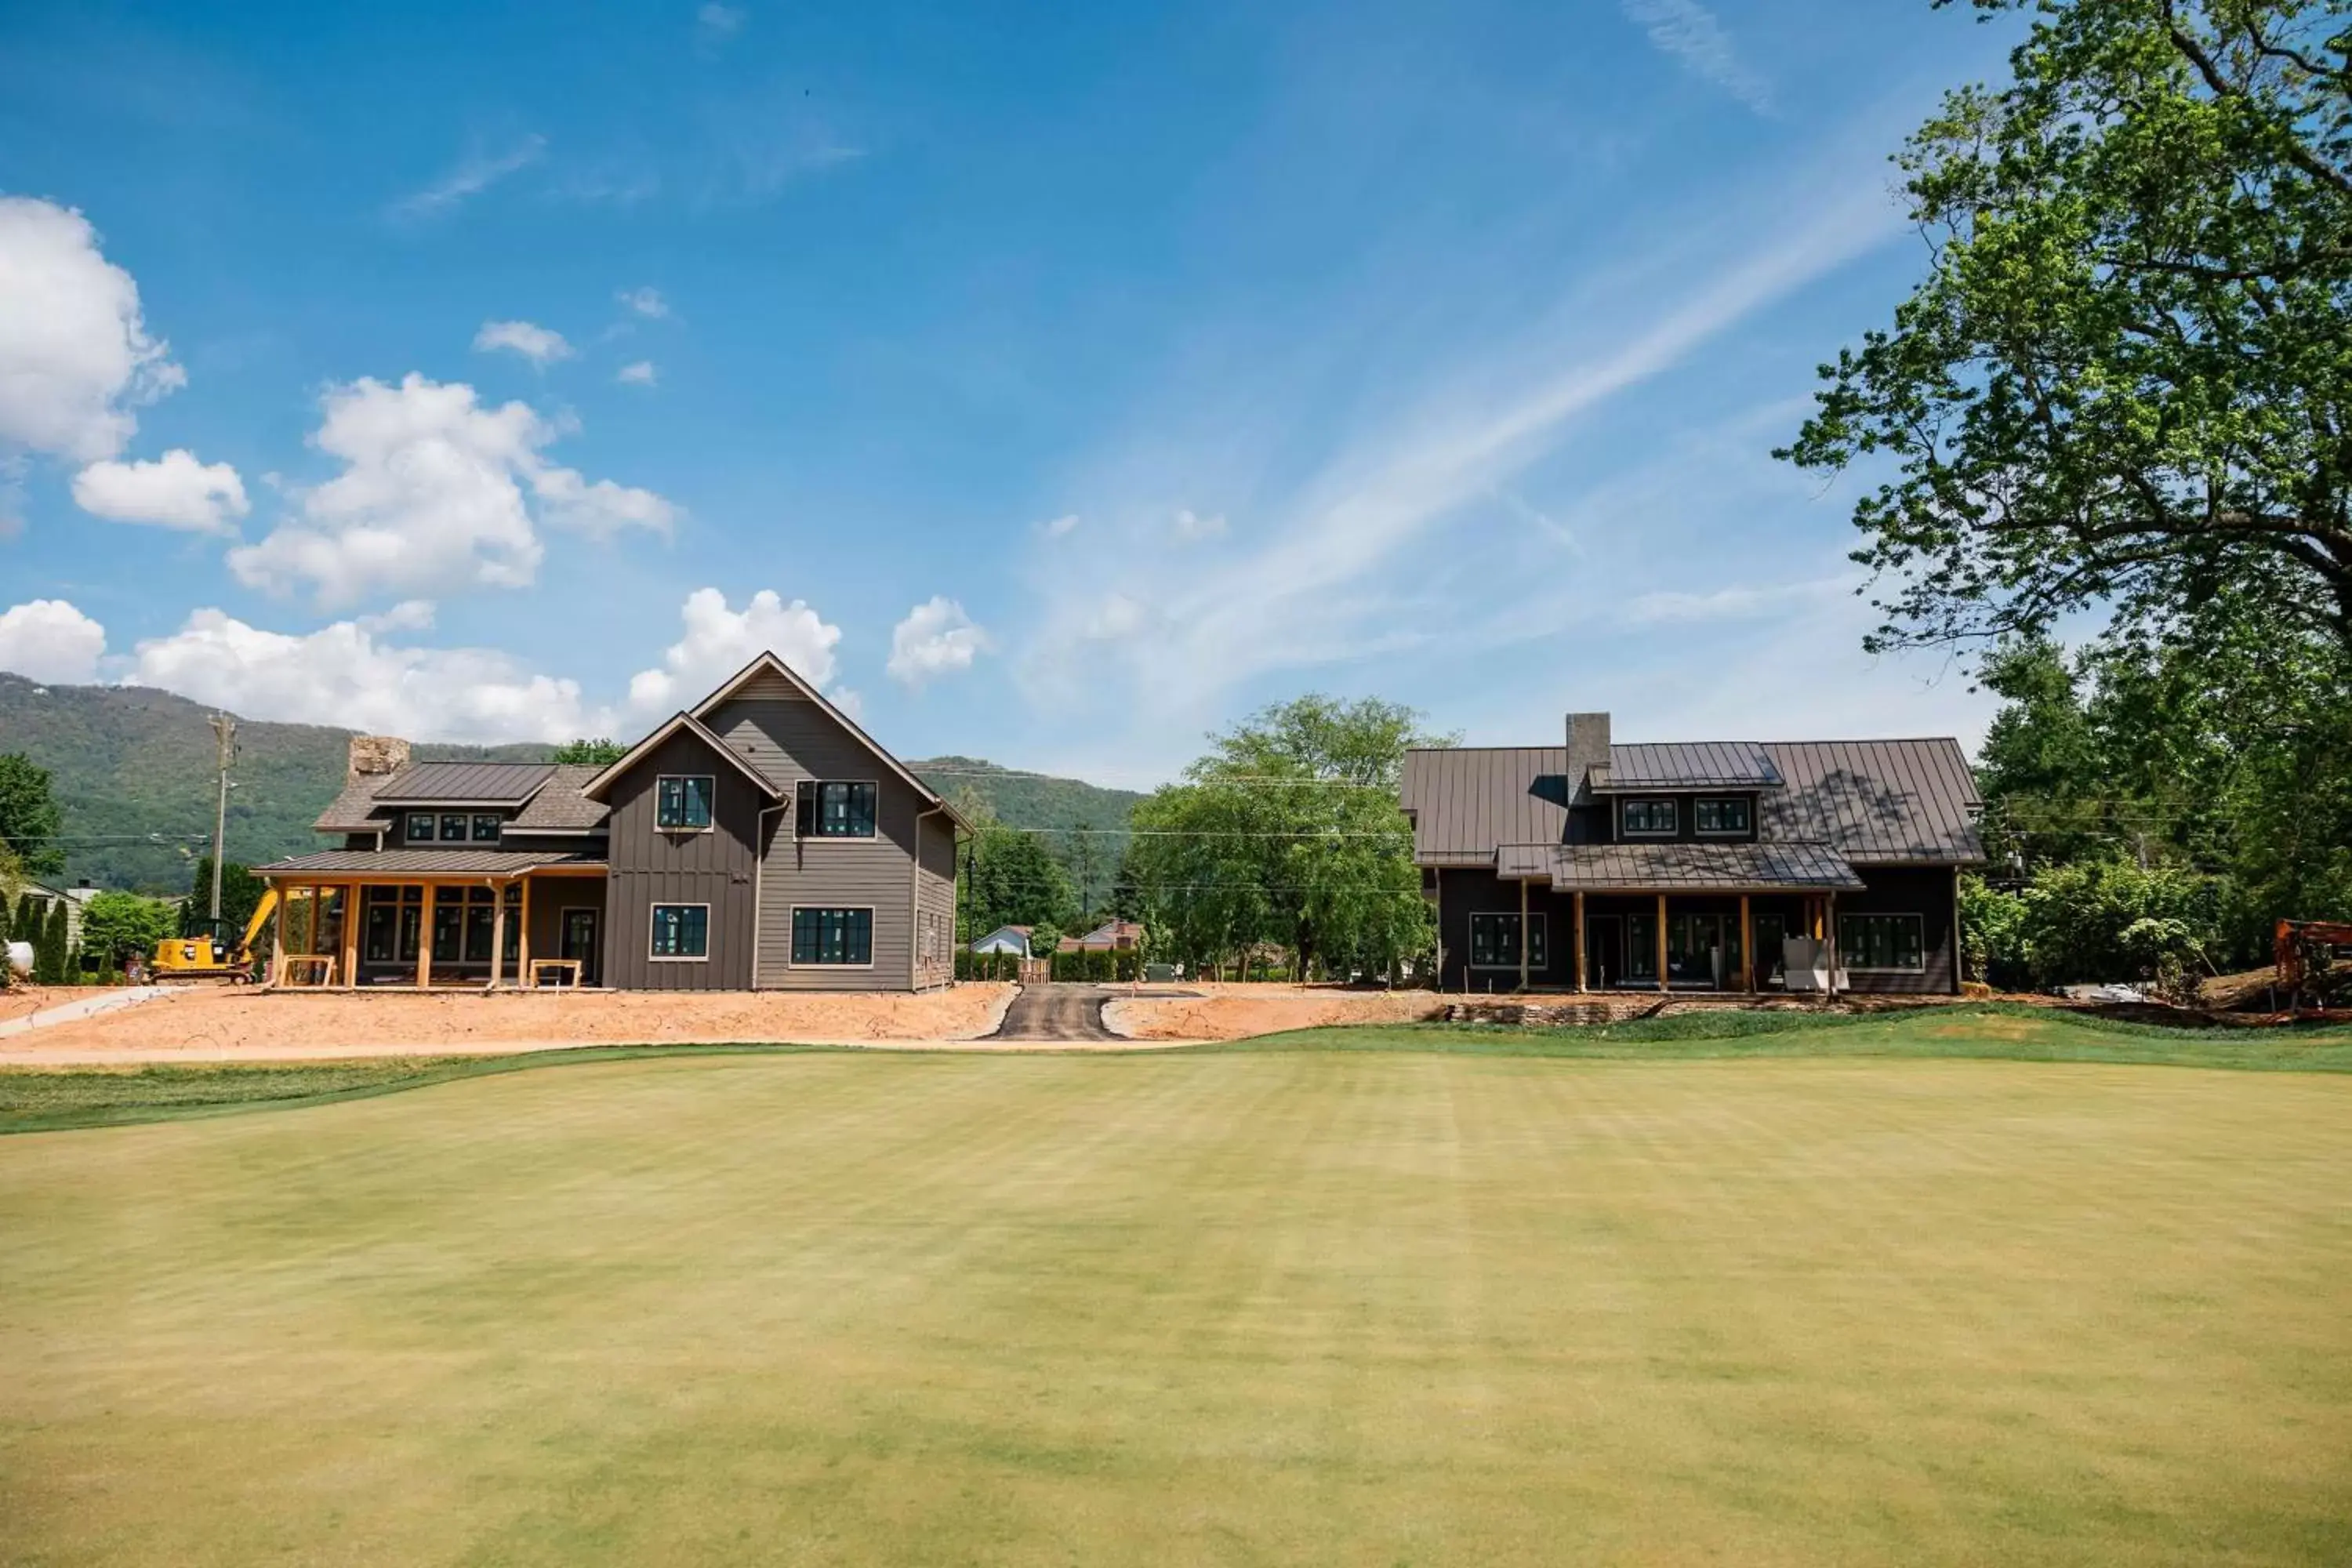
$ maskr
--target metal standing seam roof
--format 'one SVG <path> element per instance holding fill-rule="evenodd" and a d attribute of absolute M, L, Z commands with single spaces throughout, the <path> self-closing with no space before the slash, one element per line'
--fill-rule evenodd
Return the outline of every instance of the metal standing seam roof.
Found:
<path fill-rule="evenodd" d="M 419 878 L 439 876 L 508 877 L 548 868 L 603 868 L 607 863 L 603 854 L 485 848 L 393 848 L 383 850 L 327 850 L 254 868 L 255 874 L 265 877 L 297 877 L 306 874 L 379 874 Z"/>
<path fill-rule="evenodd" d="M 1709 742 L 1680 743 L 1641 743 L 1612 745 L 1607 770 L 1597 770 L 1591 782 L 1594 789 L 1609 790 L 1719 788 L 1769 789 L 1781 785 L 1783 777 L 1765 745 L 1745 742 Z"/>
<path fill-rule="evenodd" d="M 1415 858 L 1423 865 L 1483 866 L 1492 864 L 1497 846 L 1507 843 L 1557 843 L 1565 834 L 1571 785 L 1566 776 L 1567 748 L 1556 746 L 1527 748 L 1453 748 L 1408 751 L 1400 793 L 1401 808 L 1414 820 Z"/>
<path fill-rule="evenodd" d="M 395 805 L 465 802 L 520 805 L 546 783 L 554 771 L 553 763 L 498 762 L 429 762 L 411 763 L 392 774 L 373 793 L 378 804 Z"/>
<path fill-rule="evenodd" d="M 1676 890 L 1759 891 L 1856 890 L 1866 886 L 1845 858 L 1829 845 L 1806 843 L 1663 843 L 1650 844 L 1502 846 L 1497 850 L 1497 874 L 1506 879 L 1539 880 L 1548 878 L 1553 890 L 1593 892 Z"/>

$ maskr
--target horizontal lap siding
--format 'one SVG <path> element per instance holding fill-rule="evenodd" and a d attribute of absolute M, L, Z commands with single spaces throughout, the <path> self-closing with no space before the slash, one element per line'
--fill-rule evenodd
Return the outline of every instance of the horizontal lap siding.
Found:
<path fill-rule="evenodd" d="M 871 839 L 799 838 L 789 826 L 774 835 L 761 863 L 758 916 L 761 956 L 757 983 L 762 988 L 802 990 L 908 990 L 914 982 L 917 820 L 927 802 L 884 761 L 814 702 L 781 695 L 755 695 L 731 700 L 712 711 L 708 725 L 793 797 L 801 779 L 876 783 L 877 786 L 877 836 Z M 792 910 L 796 907 L 873 909 L 872 966 L 792 965 Z M 951 878 L 952 844 L 944 858 Z M 942 817 L 923 824 L 926 836 Z"/>
<path fill-rule="evenodd" d="M 956 886 L 955 835 L 952 821 L 942 813 L 926 817 L 922 823 L 919 909 L 934 916 L 934 942 L 931 963 L 917 968 L 917 985 L 926 989 L 952 984 L 955 941 Z"/>
<path fill-rule="evenodd" d="M 741 773 L 689 732 L 680 731 L 616 782 L 610 794 L 610 860 L 604 949 L 606 984 L 624 990 L 749 990 L 753 980 L 755 847 L 761 809 L 772 803 Z M 698 903 L 710 905 L 709 954 L 707 962 L 656 962 L 649 955 L 651 908 L 655 903 Z M 656 827 L 656 780 L 664 774 L 702 774 L 714 778 L 713 831 L 689 834 L 665 832 Z"/>
<path fill-rule="evenodd" d="M 1926 965 L 1924 973 L 1847 973 L 1850 990 L 1860 993 L 1912 994 L 1956 994 L 1954 910 L 1954 870 L 1949 867 L 1864 866 L 1856 868 L 1868 885 L 1864 891 L 1840 893 L 1837 902 L 1839 913 L 1916 913 L 1922 917 Z"/>

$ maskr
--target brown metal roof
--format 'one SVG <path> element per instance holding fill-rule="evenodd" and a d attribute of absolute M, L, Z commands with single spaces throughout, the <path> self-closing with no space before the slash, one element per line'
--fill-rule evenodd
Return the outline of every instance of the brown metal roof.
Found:
<path fill-rule="evenodd" d="M 1605 790 L 1731 788 L 1769 790 L 1784 782 L 1766 746 L 1750 742 L 1707 742 L 1681 743 L 1642 743 L 1612 745 L 1607 770 L 1594 770 L 1591 787 Z"/>
<path fill-rule="evenodd" d="M 1819 742 L 1771 742 L 1766 746 L 1785 779 L 1785 788 L 1761 796 L 1759 832 L 1767 840 L 1826 840 L 1856 863 L 1920 862 L 1943 864 L 1980 861 L 1984 853 L 1973 816 L 1981 804 L 1969 764 L 1956 740 L 1939 738 Z"/>
<path fill-rule="evenodd" d="M 493 767 L 528 769 L 544 776 L 509 826 L 522 829 L 589 832 L 604 826 L 609 809 L 603 803 L 585 799 L 579 787 L 600 770 L 593 766 L 572 764 L 428 763 L 419 767 L 449 768 Z M 367 833 L 394 828 L 397 808 L 381 802 L 418 797 L 395 795 L 386 787 L 417 771 L 415 766 L 399 774 L 365 776 L 348 784 L 313 824 L 316 830 L 328 833 Z M 488 796 L 454 796 L 446 798 L 485 799 Z"/>
<path fill-rule="evenodd" d="M 1566 775 L 1565 746 L 1527 748 L 1463 748 L 1412 750 L 1406 754 L 1401 791 L 1401 808 L 1414 820 L 1415 858 L 1422 865 L 1490 865 L 1498 844 L 1558 842 L 1565 834 L 1571 785 Z"/>
<path fill-rule="evenodd" d="M 1612 747 L 1609 788 L 1642 787 L 1627 780 L 1653 780 L 1648 788 L 1704 787 L 1754 789 L 1759 794 L 1759 840 L 1765 844 L 1826 844 L 1856 863 L 1969 864 L 1984 858 L 1973 815 L 1981 805 L 1966 759 L 1956 740 L 1938 738 L 1849 742 L 1701 743 L 1685 746 L 1632 745 Z M 1567 837 L 1568 804 L 1580 782 L 1567 779 L 1565 747 L 1433 749 L 1408 752 L 1399 803 L 1414 823 L 1415 860 L 1426 868 L 1493 866 L 1500 846 L 1558 845 Z M 1767 766 L 1780 783 L 1776 789 L 1758 777 Z M 1713 768 L 1715 782 L 1693 784 Z M 1723 776 L 1744 768 L 1745 779 Z"/>
<path fill-rule="evenodd" d="M 1808 843 L 1665 843 L 1600 845 L 1509 845 L 1497 849 L 1497 874 L 1506 879 L 1540 880 L 1548 877 L 1554 891 L 1639 892 L 1705 889 L 1719 891 L 1812 891 L 1861 889 L 1865 884 L 1844 857 L 1829 845 Z"/>
<path fill-rule="evenodd" d="M 416 762 L 391 775 L 374 793 L 375 802 L 387 805 L 466 803 L 518 805 L 530 798 L 555 770 L 551 763 L 472 762 Z"/>
<path fill-rule="evenodd" d="M 421 879 L 433 877 L 508 877 L 546 868 L 602 868 L 607 864 L 603 855 L 487 847 L 395 848 L 382 850 L 328 850 L 255 868 L 255 875 L 293 879 L 310 873 L 396 874 Z"/>

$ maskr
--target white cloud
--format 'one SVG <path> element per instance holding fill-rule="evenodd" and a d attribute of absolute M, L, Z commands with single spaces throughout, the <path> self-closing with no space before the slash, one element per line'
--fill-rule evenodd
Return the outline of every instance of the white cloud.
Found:
<path fill-rule="evenodd" d="M 772 651 L 814 686 L 824 687 L 835 675 L 835 648 L 842 634 L 801 599 L 786 605 L 772 589 L 756 592 L 740 613 L 730 609 L 721 590 L 707 586 L 690 593 L 681 607 L 684 635 L 665 652 L 662 666 L 639 672 L 629 684 L 629 706 L 640 714 L 671 710 L 699 698 L 762 651 Z"/>
<path fill-rule="evenodd" d="M 969 668 L 980 654 L 992 647 L 987 633 L 969 618 L 960 603 L 941 595 L 913 607 L 893 631 L 891 654 L 885 668 L 889 676 L 914 689 L 939 676 Z"/>
<path fill-rule="evenodd" d="M 625 365 L 616 374 L 615 380 L 624 384 L 650 386 L 657 384 L 658 377 L 656 369 L 651 361 L 637 361 Z"/>
<path fill-rule="evenodd" d="M 102 626 L 66 600 L 36 599 L 0 612 L 0 668 L 37 681 L 64 684 L 82 684 L 96 680 L 99 659 L 104 652 L 106 637 Z"/>
<path fill-rule="evenodd" d="M 1080 526 L 1081 520 L 1077 514 L 1065 514 L 1039 523 L 1036 528 L 1042 535 L 1049 539 L 1058 539 L 1067 536 Z"/>
<path fill-rule="evenodd" d="M 669 316 L 669 307 L 660 289 L 648 286 L 617 291 L 615 298 L 625 309 L 641 317 L 658 320 Z"/>
<path fill-rule="evenodd" d="M 1734 585 L 1705 592 L 1665 590 L 1642 594 L 1626 602 L 1619 617 L 1628 625 L 1687 625 L 1752 619 L 1776 615 L 1851 595 L 1861 580 L 1851 573 L 1825 577 L 1778 584 Z"/>
<path fill-rule="evenodd" d="M 300 514 L 257 543 L 230 551 L 227 563 L 242 582 L 279 593 L 310 589 L 321 607 L 333 608 L 380 596 L 414 596 L 476 587 L 520 587 L 532 582 L 544 552 L 529 500 L 536 499 L 541 521 L 601 536 L 631 525 L 666 531 L 677 513 L 672 504 L 650 491 L 585 479 L 574 469 L 548 465 L 539 452 L 561 432 L 520 401 L 484 407 L 469 384 L 435 383 L 413 373 L 395 386 L 367 379 L 330 388 L 313 446 L 346 465 L 340 475 L 299 495 Z"/>
<path fill-rule="evenodd" d="M 486 321 L 476 335 L 472 346 L 478 352 L 509 351 L 530 360 L 535 367 L 543 368 L 551 363 L 572 357 L 575 350 L 559 332 L 524 321 Z"/>
<path fill-rule="evenodd" d="M 230 519 L 244 516 L 250 508 L 237 471 L 226 462 L 205 466 L 187 449 L 171 449 L 160 460 L 126 462 L 103 460 L 88 465 L 72 480 L 74 501 L 87 512 L 113 521 L 148 524 L 197 532 L 233 533 Z"/>
<path fill-rule="evenodd" d="M 608 716 L 584 709 L 577 683 L 529 671 L 505 654 L 489 649 L 415 647 L 387 640 L 386 633 L 419 627 L 418 606 L 412 605 L 385 616 L 338 621 L 302 636 L 258 629 L 215 608 L 199 609 L 173 635 L 138 643 L 124 678 L 257 718 L 326 724 L 423 739 L 478 742 L 558 741 L 606 729 Z"/>
<path fill-rule="evenodd" d="M 169 358 L 168 343 L 148 336 L 136 284 L 129 272 L 103 258 L 96 230 L 79 212 L 32 198 L 0 197 L 0 456 L 10 447 L 85 462 L 114 456 L 137 428 L 131 408 L 184 385 L 184 372 Z"/>
<path fill-rule="evenodd" d="M 862 721 L 864 710 L 862 694 L 853 689 L 840 687 L 827 695 L 835 707 L 854 721 Z"/>
<path fill-rule="evenodd" d="M 1202 517 L 1188 509 L 1180 509 L 1171 519 L 1171 531 L 1177 540 L 1189 542 L 1222 536 L 1227 531 L 1227 521 L 1222 514 Z"/>
<path fill-rule="evenodd" d="M 1621 8 L 1628 19 L 1643 27 L 1652 44 L 1698 77 L 1717 86 L 1759 113 L 1769 113 L 1772 107 L 1769 83 L 1740 58 L 1727 31 L 1713 13 L 1696 0 L 1621 0 Z"/>
<path fill-rule="evenodd" d="M 470 153 L 440 179 L 393 204 L 390 212 L 395 218 L 420 220 L 442 216 L 500 180 L 536 162 L 544 153 L 545 137 L 535 134 L 525 137 L 501 153 L 490 153 L 478 149 Z"/>
<path fill-rule="evenodd" d="M 1141 601 L 1125 593 L 1114 591 L 1104 596 L 1085 619 L 1080 628 L 1080 635 L 1087 640 L 1113 642 L 1131 639 L 1143 631 L 1151 616 Z"/>
<path fill-rule="evenodd" d="M 710 0 L 698 8 L 696 15 L 697 41 L 708 46 L 711 46 L 739 32 L 747 14 L 742 7 L 728 5 Z"/>

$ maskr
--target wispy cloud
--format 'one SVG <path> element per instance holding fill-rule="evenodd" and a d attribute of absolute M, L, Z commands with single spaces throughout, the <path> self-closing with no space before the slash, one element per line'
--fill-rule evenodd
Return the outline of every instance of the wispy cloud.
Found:
<path fill-rule="evenodd" d="M 638 361 L 625 365 L 616 373 L 615 379 L 619 384 L 646 386 L 652 386 L 657 384 L 658 377 L 656 368 L 651 361 Z"/>
<path fill-rule="evenodd" d="M 1621 0 L 1622 12 L 1629 20 L 1643 28 L 1651 43 L 1695 75 L 1717 86 L 1759 113 L 1770 113 L 1773 105 L 1769 83 L 1741 58 L 1719 19 L 1698 0 Z"/>
<path fill-rule="evenodd" d="M 535 132 L 495 154 L 477 148 L 442 177 L 420 190 L 393 203 L 389 210 L 394 217 L 416 222 L 443 216 L 501 180 L 538 161 L 544 153 L 547 140 Z"/>
<path fill-rule="evenodd" d="M 1688 625 L 1757 619 L 1850 595 L 1862 580 L 1851 572 L 1828 576 L 1774 584 L 1741 584 L 1704 592 L 1664 590 L 1642 594 L 1626 602 L 1619 619 L 1631 626 Z"/>
<path fill-rule="evenodd" d="M 529 360 L 534 366 L 542 369 L 551 363 L 572 357 L 575 351 L 561 332 L 524 321 L 485 321 L 471 344 L 477 352 L 509 352 Z"/>
<path fill-rule="evenodd" d="M 667 318 L 670 312 L 670 307 L 658 289 L 649 286 L 619 290 L 615 297 L 617 301 L 636 316 L 656 320 Z"/>
<path fill-rule="evenodd" d="M 698 44 L 706 48 L 713 48 L 740 31 L 747 16 L 746 9 L 711 0 L 699 7 L 696 14 L 696 37 Z"/>

